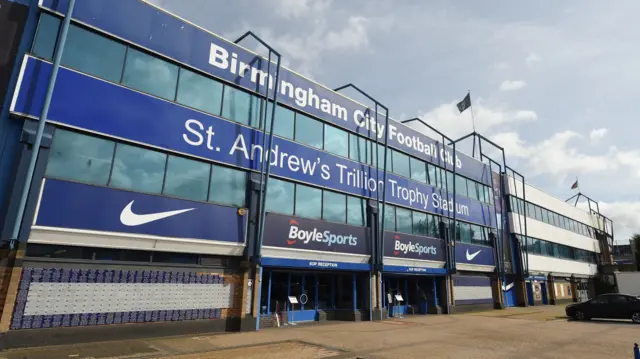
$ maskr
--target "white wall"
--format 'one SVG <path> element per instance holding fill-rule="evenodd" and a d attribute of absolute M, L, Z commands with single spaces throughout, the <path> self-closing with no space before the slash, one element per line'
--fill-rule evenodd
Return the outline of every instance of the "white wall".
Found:
<path fill-rule="evenodd" d="M 534 219 L 527 217 L 527 236 L 565 245 L 598 253 L 600 253 L 600 249 L 598 241 L 592 238 L 575 233 Z M 524 219 L 525 217 L 516 213 L 509 212 L 509 220 L 511 233 L 524 234 Z"/>
<path fill-rule="evenodd" d="M 529 254 L 528 258 L 529 270 L 531 272 L 541 272 L 546 274 L 550 272 L 555 275 L 574 274 L 588 276 L 593 275 L 597 273 L 597 265 L 595 264 L 543 256 Z"/>
<path fill-rule="evenodd" d="M 599 227 L 596 218 L 586 211 L 540 190 L 528 184 L 526 184 L 525 192 L 527 201 L 542 207 L 593 227 Z M 523 199 L 522 186 L 522 182 L 517 180 L 514 183 L 514 179 L 512 177 L 508 177 L 508 186 L 506 186 L 506 193 Z"/>

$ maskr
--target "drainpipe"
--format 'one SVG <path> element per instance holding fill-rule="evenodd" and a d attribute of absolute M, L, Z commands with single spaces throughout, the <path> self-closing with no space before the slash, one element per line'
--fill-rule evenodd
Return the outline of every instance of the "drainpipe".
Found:
<path fill-rule="evenodd" d="M 55 85 L 58 71 L 60 64 L 75 3 L 75 0 L 69 0 L 68 9 L 63 21 L 59 41 L 57 45 L 52 69 L 42 111 L 39 118 L 35 141 L 33 146 L 26 178 L 23 187 L 19 204 L 18 210 L 11 237 L 10 248 L 15 249 L 15 242 L 18 238 L 19 233 L 22 222 L 31 185 L 33 178 L 40 147 Z"/>

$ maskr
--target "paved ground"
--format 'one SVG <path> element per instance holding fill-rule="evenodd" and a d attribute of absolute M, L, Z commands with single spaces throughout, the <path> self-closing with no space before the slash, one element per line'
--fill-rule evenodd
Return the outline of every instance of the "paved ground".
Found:
<path fill-rule="evenodd" d="M 179 337 L 132 341 L 9 351 L 0 353 L 0 358 L 47 358 L 126 358 L 233 359 L 237 358 L 286 359 L 330 358 L 335 359 L 380 358 L 489 358 L 494 359 L 521 358 L 633 358 L 632 343 L 640 341 L 640 326 L 622 322 L 571 322 L 562 318 L 563 306 L 551 307 L 518 308 L 469 314 L 430 316 L 420 316 L 376 322 L 315 324 L 263 330 L 259 332 L 209 335 L 197 337 Z"/>

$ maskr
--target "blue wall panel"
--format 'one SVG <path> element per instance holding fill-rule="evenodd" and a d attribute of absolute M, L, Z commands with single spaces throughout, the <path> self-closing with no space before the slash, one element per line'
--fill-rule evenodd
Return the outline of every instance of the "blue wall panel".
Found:
<path fill-rule="evenodd" d="M 60 68 L 48 120 L 68 125 L 217 161 L 249 169 L 259 170 L 261 161 L 260 151 L 252 152 L 252 146 L 262 146 L 262 132 L 213 116 L 196 111 L 66 69 Z M 376 175 L 381 183 L 383 172 L 368 166 L 287 140 L 274 137 L 274 145 L 278 154 L 272 161 L 272 174 L 363 196 L 375 198 L 379 186 Z M 462 196 L 448 202 L 445 191 L 392 174 L 388 174 L 387 197 L 388 202 L 443 215 L 453 215 L 454 206 L 458 219 L 494 227 L 494 207 Z M 24 72 L 19 94 L 13 111 L 34 116 L 39 116 L 51 67 L 48 63 L 30 57 Z M 209 128 L 214 135 L 206 135 Z"/>

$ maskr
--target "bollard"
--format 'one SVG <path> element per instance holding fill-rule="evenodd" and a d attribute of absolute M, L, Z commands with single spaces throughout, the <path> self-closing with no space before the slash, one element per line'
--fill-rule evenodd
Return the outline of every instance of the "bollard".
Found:
<path fill-rule="evenodd" d="M 634 346 L 634 359 L 640 359 L 640 351 L 639 347 L 637 343 L 635 343 Z"/>

